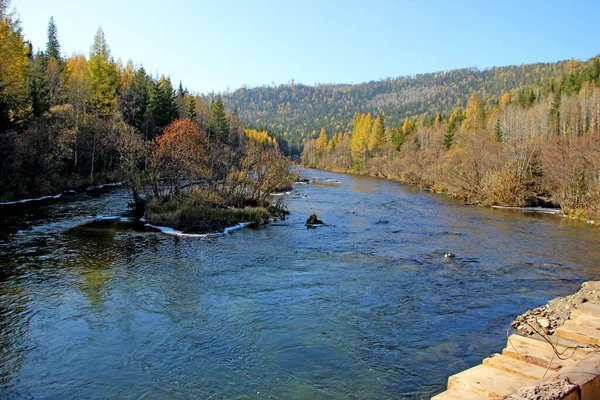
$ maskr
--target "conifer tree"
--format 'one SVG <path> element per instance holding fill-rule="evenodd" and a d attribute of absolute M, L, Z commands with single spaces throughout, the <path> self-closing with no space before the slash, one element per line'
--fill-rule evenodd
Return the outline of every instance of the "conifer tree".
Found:
<path fill-rule="evenodd" d="M 173 89 L 170 78 L 161 75 L 161 76 L 152 88 L 150 99 L 150 107 L 155 125 L 159 132 L 178 117 L 178 109 L 175 97 L 175 92 Z"/>
<path fill-rule="evenodd" d="M 212 102 L 209 111 L 208 136 L 210 140 L 218 141 L 223 143 L 227 143 L 229 135 L 229 125 L 222 100 L 220 94 L 216 100 Z"/>
<path fill-rule="evenodd" d="M 195 122 L 196 122 L 197 115 L 196 106 L 196 98 L 192 96 L 187 96 L 186 109 L 186 117 L 191 120 Z"/>
<path fill-rule="evenodd" d="M 497 119 L 497 121 L 495 127 L 495 131 L 494 129 L 496 140 L 499 142 L 503 142 L 503 134 L 501 128 L 500 119 Z"/>
<path fill-rule="evenodd" d="M 46 55 L 48 58 L 52 58 L 56 60 L 61 60 L 60 49 L 60 45 L 58 39 L 57 28 L 54 22 L 54 18 L 51 16 L 48 26 L 47 34 Z"/>
<path fill-rule="evenodd" d="M 448 124 L 444 138 L 444 144 L 448 150 L 450 148 L 454 142 L 455 133 L 460 125 L 462 119 L 463 113 L 461 107 L 456 107 L 453 111 L 449 118 Z"/>
<path fill-rule="evenodd" d="M 450 149 L 453 143 L 454 139 L 454 133 L 456 128 L 456 124 L 455 121 L 450 121 L 447 126 L 445 135 L 444 136 L 444 146 L 448 149 Z"/>
<path fill-rule="evenodd" d="M 561 91 L 557 90 L 554 94 L 553 100 L 550 109 L 550 115 L 552 118 L 555 127 L 556 133 L 560 133 L 560 119 L 561 97 Z"/>
<path fill-rule="evenodd" d="M 42 52 L 38 52 L 31 60 L 28 83 L 29 83 L 29 96 L 31 104 L 31 110 L 34 116 L 39 117 L 49 109 L 48 93 L 45 84 L 45 74 L 47 65 L 47 61 Z"/>
<path fill-rule="evenodd" d="M 121 86 L 119 90 L 118 105 L 124 120 L 129 124 L 134 126 L 141 131 L 148 105 L 148 82 L 149 78 L 146 73 L 143 67 L 136 70 L 131 60 L 129 60 L 123 73 L 121 81 Z"/>

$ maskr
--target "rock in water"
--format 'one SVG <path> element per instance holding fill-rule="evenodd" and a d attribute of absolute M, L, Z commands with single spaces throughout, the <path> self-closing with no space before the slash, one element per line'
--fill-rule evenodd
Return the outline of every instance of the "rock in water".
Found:
<path fill-rule="evenodd" d="M 307 220 L 306 223 L 307 227 L 309 225 L 320 225 L 324 224 L 323 221 L 319 220 L 317 217 L 316 213 L 312 213 Z"/>

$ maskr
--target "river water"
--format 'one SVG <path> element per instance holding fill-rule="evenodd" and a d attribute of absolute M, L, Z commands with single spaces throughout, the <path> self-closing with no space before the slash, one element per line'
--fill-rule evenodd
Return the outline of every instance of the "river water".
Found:
<path fill-rule="evenodd" d="M 482 358 L 505 347 L 507 325 L 519 314 L 554 297 L 575 291 L 581 282 L 599 277 L 600 239 L 597 228 L 553 216 L 465 207 L 447 198 L 419 191 L 413 187 L 381 179 L 307 170 L 305 176 L 322 178 L 314 184 L 298 186 L 288 199 L 290 218 L 282 223 L 243 230 L 212 240 L 176 237 L 140 230 L 128 223 L 110 221 L 92 222 L 94 216 L 122 213 L 129 198 L 124 188 L 93 196 L 75 195 L 67 199 L 0 209 L 0 398 L 117 398 L 130 399 L 201 398 L 332 398 L 427 398 L 445 389 L 447 376 L 481 362 Z M 313 209 L 328 226 L 308 230 L 303 223 Z M 453 252 L 456 258 L 444 259 L 444 252 Z"/>

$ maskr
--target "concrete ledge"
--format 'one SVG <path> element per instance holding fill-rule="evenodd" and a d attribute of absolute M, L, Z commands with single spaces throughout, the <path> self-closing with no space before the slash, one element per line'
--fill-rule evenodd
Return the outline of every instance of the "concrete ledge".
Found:
<path fill-rule="evenodd" d="M 530 399 L 567 400 L 600 400 L 600 352 L 595 352 L 590 354 L 570 365 L 565 367 L 559 372 L 550 378 L 543 379 L 535 385 L 522 388 L 509 395 L 503 397 L 503 400 Z"/>

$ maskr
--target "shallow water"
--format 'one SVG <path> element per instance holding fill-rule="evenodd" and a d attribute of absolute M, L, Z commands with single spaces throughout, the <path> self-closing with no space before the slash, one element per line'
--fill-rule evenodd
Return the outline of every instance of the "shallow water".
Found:
<path fill-rule="evenodd" d="M 299 185 L 288 199 L 291 215 L 287 221 L 254 229 L 245 229 L 210 241 L 136 230 L 131 224 L 115 221 L 92 222 L 95 215 L 114 215 L 125 210 L 128 192 L 123 188 L 93 197 L 78 194 L 61 200 L 0 209 L 0 397 L 5 398 L 356 398 L 427 398 L 445 388 L 447 376 L 479 363 L 483 357 L 504 348 L 507 324 L 517 315 L 556 296 L 574 292 L 582 281 L 597 278 L 600 242 L 597 228 L 553 216 L 465 207 L 444 197 L 421 192 L 413 187 L 380 179 L 306 170 L 306 176 L 323 178 L 313 185 Z M 329 225 L 307 230 L 304 222 L 312 210 Z M 456 258 L 444 259 L 444 252 L 456 253 Z"/>

